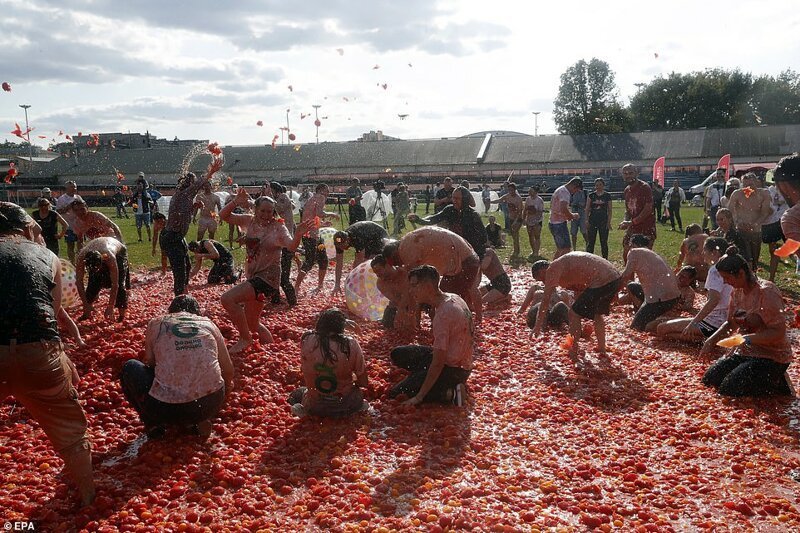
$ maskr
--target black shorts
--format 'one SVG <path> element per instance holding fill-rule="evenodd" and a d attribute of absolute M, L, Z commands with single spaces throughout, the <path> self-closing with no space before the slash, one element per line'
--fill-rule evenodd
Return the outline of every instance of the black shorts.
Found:
<path fill-rule="evenodd" d="M 320 270 L 326 270 L 328 266 L 328 259 L 326 250 L 323 242 L 324 241 L 303 236 L 302 241 L 305 253 L 303 262 L 300 269 L 304 272 L 309 272 L 316 263 Z"/>
<path fill-rule="evenodd" d="M 279 295 L 279 290 L 273 287 L 261 278 L 256 277 L 246 280 L 253 288 L 257 298 L 262 301 L 267 299 L 271 300 L 273 296 Z"/>
<path fill-rule="evenodd" d="M 699 329 L 705 338 L 711 337 L 719 328 L 709 324 L 705 321 L 700 321 L 697 325 Z"/>
<path fill-rule="evenodd" d="M 644 331 L 647 324 L 663 315 L 677 305 L 680 297 L 668 300 L 650 303 L 645 302 L 636 313 L 631 324 L 631 328 L 640 331 Z"/>
<path fill-rule="evenodd" d="M 762 228 L 762 242 L 766 244 L 776 243 L 780 241 L 785 241 L 785 237 L 782 230 L 780 221 L 771 224 L 763 225 Z"/>
<path fill-rule="evenodd" d="M 572 310 L 577 314 L 583 318 L 592 319 L 597 315 L 608 315 L 610 312 L 610 306 L 615 297 L 620 285 L 620 280 L 616 279 L 600 287 L 586 289 L 578 296 L 572 306 Z"/>
<path fill-rule="evenodd" d="M 116 257 L 118 272 L 118 290 L 114 307 L 121 309 L 126 309 L 128 303 L 127 290 L 130 289 L 130 276 L 127 255 L 127 251 L 123 249 Z M 98 271 L 89 275 L 86 291 L 86 298 L 89 303 L 93 303 L 97 298 L 101 289 L 106 288 L 111 289 L 112 286 L 109 269 L 103 264 Z"/>
<path fill-rule="evenodd" d="M 491 282 L 484 286 L 487 291 L 496 290 L 504 295 L 508 295 L 511 290 L 511 282 L 508 273 L 504 272 L 489 281 Z"/>

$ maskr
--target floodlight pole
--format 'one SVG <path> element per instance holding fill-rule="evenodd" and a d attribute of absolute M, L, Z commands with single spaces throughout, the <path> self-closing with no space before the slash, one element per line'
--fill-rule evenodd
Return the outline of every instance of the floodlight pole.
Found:
<path fill-rule="evenodd" d="M 318 145 L 319 141 L 319 126 L 318 109 L 322 106 L 319 104 L 315 104 L 311 106 L 315 109 L 315 116 L 316 138 L 316 142 Z"/>
<path fill-rule="evenodd" d="M 532 113 L 534 116 L 534 128 L 535 126 L 534 132 L 534 136 L 538 136 L 538 115 L 541 113 L 537 111 L 533 111 Z"/>
<path fill-rule="evenodd" d="M 29 170 L 33 169 L 32 168 L 32 146 L 30 138 L 30 131 L 28 119 L 28 109 L 33 106 L 27 104 L 23 104 L 18 106 L 23 108 L 25 113 L 26 134 L 29 145 Z"/>

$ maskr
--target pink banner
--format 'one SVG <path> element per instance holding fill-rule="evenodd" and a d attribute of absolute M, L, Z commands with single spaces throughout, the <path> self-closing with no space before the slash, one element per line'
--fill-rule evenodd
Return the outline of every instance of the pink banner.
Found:
<path fill-rule="evenodd" d="M 725 168 L 725 181 L 727 182 L 730 176 L 730 162 L 731 154 L 726 154 L 721 157 L 718 163 L 717 168 Z"/>
<path fill-rule="evenodd" d="M 655 161 L 652 174 L 654 183 L 659 183 L 663 188 L 665 184 L 665 157 L 662 156 Z"/>

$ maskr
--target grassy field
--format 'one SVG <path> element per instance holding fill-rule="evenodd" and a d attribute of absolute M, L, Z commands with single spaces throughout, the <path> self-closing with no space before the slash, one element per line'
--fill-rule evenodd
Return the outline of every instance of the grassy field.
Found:
<path fill-rule="evenodd" d="M 151 254 L 151 244 L 147 241 L 146 232 L 143 228 L 143 243 L 138 242 L 135 226 L 134 217 L 117 219 L 113 208 L 101 208 L 100 210 L 110 217 L 119 225 L 128 246 L 131 263 L 134 268 L 141 266 L 156 268 L 161 264 L 158 252 L 154 258 Z M 683 234 L 677 231 L 670 231 L 670 224 L 657 226 L 658 234 L 654 249 L 672 265 L 676 263 Z M 779 265 L 776 280 L 779 286 L 794 297 L 798 291 L 798 284 L 793 260 Z M 609 260 L 622 266 L 622 244 L 623 230 L 613 229 L 609 235 Z M 681 212 L 684 225 L 702 222 L 702 209 L 694 207 L 684 207 Z M 552 237 L 545 225 L 542 231 L 542 245 L 540 253 L 543 257 L 551 258 L 555 250 Z M 523 229 L 520 234 L 522 257 L 527 257 L 531 251 L 526 232 Z M 762 277 L 767 277 L 769 259 L 768 250 L 765 244 L 761 252 Z M 510 234 L 505 248 L 498 249 L 501 258 L 506 264 L 512 251 Z M 216 239 L 227 246 L 228 226 L 223 223 L 217 232 Z M 624 215 L 618 201 L 614 211 L 614 223 L 611 227 L 616 228 Z M 234 254 L 238 263 L 244 259 L 244 253 L 234 242 Z M 187 236 L 187 240 L 195 239 L 197 235 L 197 227 L 193 223 Z M 578 250 L 585 250 L 585 242 L 579 234 L 578 239 Z M 339 228 L 346 227 L 347 223 L 345 219 L 335 222 L 334 227 Z M 352 249 L 345 256 L 346 264 L 352 261 Z M 424 206 L 419 206 L 416 213 L 425 217 Z M 61 255 L 66 258 L 66 245 L 61 242 Z M 496 214 L 498 224 L 503 224 L 502 214 Z M 393 221 L 391 214 L 387 223 L 391 231 Z M 527 263 L 511 267 L 524 269 L 528 267 Z M 405 231 L 411 231 L 411 224 L 407 222 Z M 599 254 L 599 238 L 595 250 Z M 488 221 L 488 217 L 484 215 L 484 220 Z"/>

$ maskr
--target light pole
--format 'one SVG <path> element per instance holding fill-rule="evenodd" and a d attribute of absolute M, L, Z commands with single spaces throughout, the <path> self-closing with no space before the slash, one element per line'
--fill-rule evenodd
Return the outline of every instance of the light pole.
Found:
<path fill-rule="evenodd" d="M 23 104 L 18 106 L 23 108 L 25 113 L 26 134 L 29 146 L 29 171 L 32 167 L 32 146 L 30 138 L 30 130 L 28 120 L 28 114 L 27 110 L 32 106 L 27 104 Z"/>
<path fill-rule="evenodd" d="M 644 87 L 648 84 L 641 82 L 637 82 L 639 83 L 634 83 L 634 84 L 637 88 L 638 91 L 641 91 L 643 87 Z"/>
<path fill-rule="evenodd" d="M 532 112 L 532 113 L 534 116 L 534 121 L 535 125 L 534 136 L 538 136 L 538 115 L 541 113 L 537 111 Z"/>
<path fill-rule="evenodd" d="M 290 108 L 289 110 L 287 107 L 286 112 L 286 126 L 287 136 L 290 134 L 289 119 Z M 288 144 L 291 144 L 291 138 L 288 138 Z"/>
<path fill-rule="evenodd" d="M 315 104 L 311 106 L 315 109 L 315 122 L 314 122 L 316 129 L 316 142 L 318 145 L 319 141 L 319 127 L 321 123 L 320 123 L 318 115 L 318 109 L 322 106 L 319 104 Z"/>

